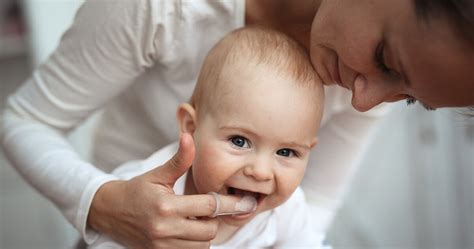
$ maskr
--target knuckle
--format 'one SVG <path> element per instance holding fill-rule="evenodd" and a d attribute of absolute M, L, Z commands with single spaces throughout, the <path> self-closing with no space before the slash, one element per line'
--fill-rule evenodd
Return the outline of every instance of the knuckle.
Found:
<path fill-rule="evenodd" d="M 169 161 L 170 166 L 173 168 L 179 168 L 180 163 L 181 159 L 179 156 L 179 154 L 177 154 L 173 156 Z"/>
<path fill-rule="evenodd" d="M 216 237 L 218 229 L 218 224 L 212 224 L 208 226 L 207 225 L 207 229 L 205 229 L 205 240 L 212 240 Z"/>
<path fill-rule="evenodd" d="M 213 196 L 209 195 L 207 199 L 209 200 L 205 203 L 207 204 L 206 207 L 209 211 L 211 213 L 215 212 L 216 208 L 217 208 L 217 204 L 215 198 Z"/>
<path fill-rule="evenodd" d="M 172 204 L 169 204 L 171 203 L 160 201 L 157 205 L 157 211 L 160 216 L 168 217 L 174 215 L 175 211 L 175 210 Z"/>
<path fill-rule="evenodd" d="M 169 236 L 169 230 L 166 226 L 161 224 L 157 224 L 151 229 L 150 230 L 150 235 L 153 240 L 158 239 L 160 239 L 165 238 Z"/>

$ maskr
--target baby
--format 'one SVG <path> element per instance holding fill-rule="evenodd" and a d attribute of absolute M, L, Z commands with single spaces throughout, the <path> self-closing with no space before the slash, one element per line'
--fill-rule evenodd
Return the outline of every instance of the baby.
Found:
<path fill-rule="evenodd" d="M 212 242 L 212 248 L 314 248 L 321 247 L 322 236 L 314 233 L 311 227 L 311 217 L 302 192 L 298 187 L 305 171 L 310 151 L 317 144 L 316 136 L 322 116 L 324 93 L 323 88 L 304 50 L 296 42 L 279 32 L 253 27 L 236 30 L 225 37 L 210 51 L 205 60 L 190 102 L 181 104 L 178 109 L 177 116 L 180 132 L 192 135 L 195 147 L 195 158 L 190 170 L 177 181 L 174 187 L 175 193 L 184 195 L 213 193 L 218 201 L 219 195 L 241 195 L 255 205 L 251 212 L 218 216 L 219 226 L 216 238 Z M 116 169 L 113 173 L 125 180 L 148 171 L 166 162 L 177 150 L 178 146 L 176 142 L 160 150 L 144 161 L 130 162 Z M 91 248 L 122 248 L 119 244 L 102 236 Z"/>

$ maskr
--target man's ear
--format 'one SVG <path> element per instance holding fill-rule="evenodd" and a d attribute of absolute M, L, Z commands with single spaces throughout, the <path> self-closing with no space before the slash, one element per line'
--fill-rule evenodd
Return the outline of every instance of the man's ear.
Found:
<path fill-rule="evenodd" d="M 179 106 L 177 112 L 177 119 L 180 130 L 180 133 L 188 133 L 192 135 L 194 132 L 196 128 L 196 112 L 193 106 L 192 106 L 188 103 L 184 103 L 180 105 Z"/>

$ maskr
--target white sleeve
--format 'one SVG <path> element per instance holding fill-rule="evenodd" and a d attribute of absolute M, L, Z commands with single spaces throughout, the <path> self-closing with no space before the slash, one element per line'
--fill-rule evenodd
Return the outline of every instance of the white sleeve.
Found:
<path fill-rule="evenodd" d="M 310 204 L 314 218 L 316 219 L 315 228 L 320 232 L 326 232 L 327 229 L 344 196 L 347 187 L 350 183 L 368 144 L 370 143 L 373 132 L 377 123 L 388 111 L 388 107 L 385 103 L 370 111 L 363 113 L 356 111 L 350 104 L 350 92 L 345 93 L 339 95 L 338 103 L 342 108 L 336 112 L 332 113 L 329 119 L 320 129 L 318 135 L 318 144 L 311 153 L 309 163 L 303 180 L 301 185 Z"/>
<path fill-rule="evenodd" d="M 164 27 L 171 17 L 167 15 L 174 2 L 154 0 L 126 0 L 102 1 L 88 0 L 80 8 L 72 26 L 63 36 L 59 46 L 45 63 L 41 65 L 16 93 L 9 97 L 6 108 L 1 119 L 1 142 L 8 158 L 20 174 L 33 186 L 56 205 L 68 220 L 81 232 L 88 244 L 96 237 L 94 233 L 86 234 L 86 223 L 90 204 L 95 193 L 102 184 L 116 178 L 111 175 L 106 174 L 87 162 L 81 160 L 64 138 L 64 134 L 79 124 L 93 112 L 123 91 L 142 73 L 159 59 L 160 55 L 157 51 L 161 51 L 166 44 L 172 40 Z"/>

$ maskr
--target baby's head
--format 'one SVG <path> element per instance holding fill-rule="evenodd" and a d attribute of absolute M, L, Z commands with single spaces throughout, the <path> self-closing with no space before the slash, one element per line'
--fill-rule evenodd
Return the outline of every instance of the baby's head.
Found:
<path fill-rule="evenodd" d="M 276 207 L 288 199 L 300 183 L 306 167 L 310 150 L 316 143 L 316 134 L 322 117 L 324 96 L 323 88 L 303 48 L 294 41 L 282 33 L 255 27 L 240 29 L 229 34 L 210 51 L 204 63 L 190 104 L 182 104 L 178 110 L 178 120 L 181 131 L 192 134 L 195 142 L 196 154 L 190 174 L 195 189 L 191 192 L 203 193 L 214 192 L 226 195 L 250 195 L 256 197 L 258 203 L 257 210 L 253 213 L 244 215 L 219 217 L 225 223 L 239 226 L 244 224 L 256 214 Z"/>

